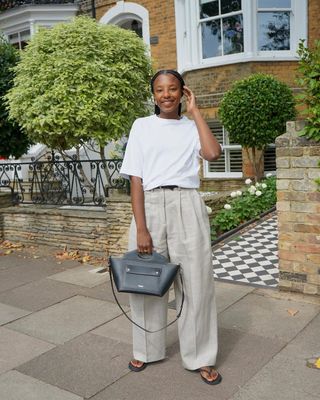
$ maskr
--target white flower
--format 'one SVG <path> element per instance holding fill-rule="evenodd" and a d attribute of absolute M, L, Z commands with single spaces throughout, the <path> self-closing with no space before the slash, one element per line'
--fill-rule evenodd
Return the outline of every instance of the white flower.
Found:
<path fill-rule="evenodd" d="M 253 185 L 252 184 L 248 190 L 251 192 L 255 192 L 256 191 L 256 187 Z"/>
<path fill-rule="evenodd" d="M 229 210 L 231 209 L 231 205 L 229 204 L 225 204 L 224 207 L 224 209 Z"/>
<path fill-rule="evenodd" d="M 208 206 L 206 206 L 207 211 L 208 215 L 212 214 L 212 209 Z"/>
<path fill-rule="evenodd" d="M 262 192 L 257 190 L 255 193 L 256 197 L 257 195 L 258 197 L 262 195 Z"/>
<path fill-rule="evenodd" d="M 262 183 L 261 186 L 263 189 L 267 188 L 267 185 L 264 183 Z"/>
<path fill-rule="evenodd" d="M 267 173 L 266 176 L 266 178 L 270 178 L 272 175 L 272 173 Z"/>
<path fill-rule="evenodd" d="M 253 181 L 249 178 L 245 180 L 245 184 L 248 185 L 250 185 L 252 182 Z"/>
<path fill-rule="evenodd" d="M 230 196 L 234 198 L 235 197 L 237 196 L 237 192 L 231 192 Z"/>
<path fill-rule="evenodd" d="M 256 187 L 260 187 L 261 185 L 258 181 L 255 185 Z"/>
<path fill-rule="evenodd" d="M 242 191 L 238 190 L 239 191 L 236 191 L 237 196 L 241 196 L 242 195 Z"/>

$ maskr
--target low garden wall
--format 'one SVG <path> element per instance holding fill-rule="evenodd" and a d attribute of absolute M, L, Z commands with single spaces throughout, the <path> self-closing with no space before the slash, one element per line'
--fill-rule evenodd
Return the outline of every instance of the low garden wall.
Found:
<path fill-rule="evenodd" d="M 128 232 L 132 217 L 130 197 L 126 195 L 120 195 L 109 198 L 105 208 L 99 207 L 55 207 L 31 205 L 25 205 L 9 207 L 4 203 L 5 207 L 0 209 L 0 238 L 29 245 L 46 245 L 61 248 L 66 247 L 71 250 L 78 250 L 99 255 L 116 255 L 121 254 L 127 250 L 128 240 Z M 215 215 L 216 211 L 222 207 L 225 201 L 226 195 L 212 194 L 204 194 L 204 201 L 213 211 L 211 216 Z"/>
<path fill-rule="evenodd" d="M 298 136 L 303 126 L 303 121 L 289 122 L 287 126 L 287 132 L 276 139 L 277 183 L 277 192 L 278 200 L 277 204 L 279 231 L 279 264 L 280 280 L 279 285 L 280 289 L 299 292 L 307 294 L 320 294 L 320 194 L 315 179 L 320 177 L 320 169 L 318 165 L 320 158 L 320 143 L 308 140 Z"/>

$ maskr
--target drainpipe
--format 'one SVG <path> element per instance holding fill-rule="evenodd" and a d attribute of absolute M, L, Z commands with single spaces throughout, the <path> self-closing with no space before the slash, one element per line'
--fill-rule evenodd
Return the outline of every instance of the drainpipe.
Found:
<path fill-rule="evenodd" d="M 92 16 L 93 19 L 96 19 L 96 13 L 95 0 L 91 0 L 91 4 Z"/>

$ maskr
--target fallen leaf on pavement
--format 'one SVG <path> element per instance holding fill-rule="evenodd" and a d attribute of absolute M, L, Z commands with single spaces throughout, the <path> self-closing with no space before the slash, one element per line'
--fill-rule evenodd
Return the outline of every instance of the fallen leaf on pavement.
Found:
<path fill-rule="evenodd" d="M 295 316 L 298 312 L 299 314 L 299 310 L 293 309 L 288 309 L 287 311 L 290 316 Z"/>
<path fill-rule="evenodd" d="M 320 369 L 320 357 L 318 358 L 312 358 L 308 360 L 307 361 L 307 367 L 311 368 Z"/>

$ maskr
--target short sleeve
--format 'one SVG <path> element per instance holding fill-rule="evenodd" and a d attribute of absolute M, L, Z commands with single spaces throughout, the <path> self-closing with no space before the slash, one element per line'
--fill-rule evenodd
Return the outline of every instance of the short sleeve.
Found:
<path fill-rule="evenodd" d="M 136 120 L 133 124 L 130 132 L 121 169 L 120 170 L 120 174 L 123 178 L 127 179 L 131 176 L 137 176 L 143 178 L 143 171 L 142 167 L 143 163 L 143 157 L 139 139 L 139 132 L 140 132 L 138 120 Z"/>

